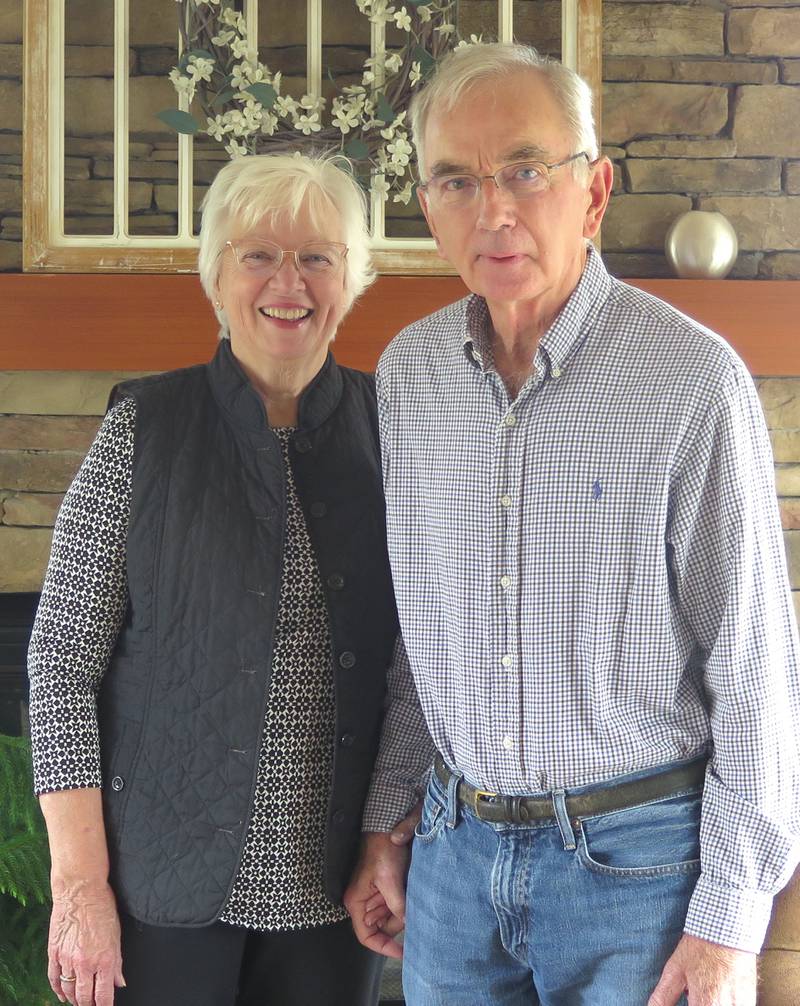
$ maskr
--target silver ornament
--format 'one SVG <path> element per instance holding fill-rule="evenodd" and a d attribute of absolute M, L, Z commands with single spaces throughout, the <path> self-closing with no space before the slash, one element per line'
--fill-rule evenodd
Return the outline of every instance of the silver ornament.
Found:
<path fill-rule="evenodd" d="M 681 278 L 724 278 L 734 265 L 738 252 L 738 243 L 735 231 L 725 216 L 718 212 L 692 210 L 680 215 L 672 224 L 665 238 L 665 255 L 674 273 Z"/>

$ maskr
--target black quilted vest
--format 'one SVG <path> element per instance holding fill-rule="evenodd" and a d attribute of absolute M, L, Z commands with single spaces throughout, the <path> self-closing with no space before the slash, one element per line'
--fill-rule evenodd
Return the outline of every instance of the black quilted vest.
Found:
<path fill-rule="evenodd" d="M 114 887 L 122 908 L 144 923 L 166 926 L 203 926 L 215 920 L 223 908 L 237 872 L 252 806 L 271 667 L 285 528 L 285 481 L 280 444 L 268 426 L 262 404 L 224 340 L 210 364 L 120 384 L 111 397 L 132 396 L 137 403 L 132 504 L 127 547 L 129 602 L 125 622 L 98 699 L 105 812 Z M 331 629 L 336 705 L 334 774 L 326 825 L 325 886 L 330 899 L 339 900 L 356 857 L 362 807 L 378 742 L 387 667 L 397 629 L 386 547 L 374 385 L 371 376 L 337 366 L 331 355 L 300 401 L 298 429 L 290 445 L 292 468 L 324 586 Z"/>

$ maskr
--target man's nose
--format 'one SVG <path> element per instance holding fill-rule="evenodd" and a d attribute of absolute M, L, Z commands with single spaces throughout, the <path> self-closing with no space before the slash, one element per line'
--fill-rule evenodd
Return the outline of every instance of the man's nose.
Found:
<path fill-rule="evenodd" d="M 516 203 L 514 198 L 506 191 L 500 188 L 495 178 L 491 176 L 482 179 L 480 189 L 477 195 L 479 210 L 477 223 L 479 227 L 489 230 L 496 230 L 502 227 L 514 225 L 516 217 Z"/>

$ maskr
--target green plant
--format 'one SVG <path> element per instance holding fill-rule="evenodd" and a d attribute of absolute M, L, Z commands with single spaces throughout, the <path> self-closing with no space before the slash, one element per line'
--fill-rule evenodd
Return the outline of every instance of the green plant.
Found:
<path fill-rule="evenodd" d="M 46 942 L 50 910 L 49 889 L 49 858 L 45 829 L 32 790 L 29 743 L 26 739 L 0 735 L 0 888 L 0 1003 L 24 1006 L 40 1006 L 57 1002 L 50 989 L 46 976 Z"/>
<path fill-rule="evenodd" d="M 302 149 L 322 149 L 345 154 L 363 186 L 386 200 L 392 192 L 394 201 L 408 204 L 414 194 L 413 165 L 414 150 L 409 137 L 408 107 L 415 88 L 434 71 L 437 61 L 452 48 L 480 42 L 479 36 L 459 41 L 456 26 L 457 0 L 407 0 L 397 8 L 385 0 L 355 0 L 356 7 L 369 23 L 387 25 L 402 35 L 403 44 L 366 58 L 359 82 L 342 85 L 327 74 L 336 91 L 328 111 L 325 96 L 307 93 L 297 99 L 281 93 L 282 75 L 259 60 L 257 46 L 249 39 L 246 19 L 231 0 L 177 0 L 182 50 L 178 65 L 168 74 L 185 107 L 161 111 L 157 117 L 180 133 L 210 136 L 224 145 L 230 157 L 263 152 L 284 152 Z"/>

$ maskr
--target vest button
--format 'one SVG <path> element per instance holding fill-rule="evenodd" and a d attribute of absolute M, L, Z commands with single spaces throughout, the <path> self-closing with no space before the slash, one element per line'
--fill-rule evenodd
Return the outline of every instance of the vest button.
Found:
<path fill-rule="evenodd" d="M 121 791 L 124 787 L 125 784 L 123 778 L 118 776 L 114 776 L 111 781 L 111 786 L 114 791 L 117 792 Z"/>
<path fill-rule="evenodd" d="M 335 824 L 339 825 L 343 824 L 346 818 L 345 812 L 342 810 L 338 810 L 333 813 L 332 819 Z"/>
<path fill-rule="evenodd" d="M 342 668 L 348 669 L 354 667 L 356 663 L 356 659 L 355 654 L 350 651 L 345 651 L 340 654 L 339 663 Z"/>
<path fill-rule="evenodd" d="M 342 575 L 338 573 L 334 573 L 327 577 L 327 585 L 333 590 L 341 590 L 344 586 L 345 581 Z"/>
<path fill-rule="evenodd" d="M 310 512 L 313 517 L 318 518 L 326 516 L 327 512 L 326 504 L 322 502 L 313 502 L 310 507 Z"/>
<path fill-rule="evenodd" d="M 347 748 L 352 747 L 355 741 L 355 736 L 346 732 L 340 739 L 340 746 Z"/>
<path fill-rule="evenodd" d="M 306 453 L 312 450 L 312 444 L 308 437 L 300 435 L 294 439 L 294 445 L 296 450 L 300 453 Z"/>

